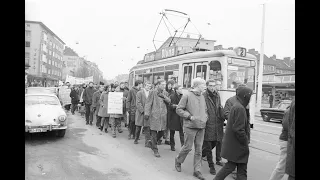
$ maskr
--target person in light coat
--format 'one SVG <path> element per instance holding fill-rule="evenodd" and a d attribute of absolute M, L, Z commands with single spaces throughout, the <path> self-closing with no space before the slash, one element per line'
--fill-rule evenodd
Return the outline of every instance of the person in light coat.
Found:
<path fill-rule="evenodd" d="M 107 130 L 109 126 L 109 119 L 110 115 L 108 113 L 108 99 L 109 89 L 109 85 L 107 85 L 104 87 L 104 91 L 101 93 L 100 100 L 100 107 L 98 112 L 98 116 L 101 117 L 101 121 L 100 130 L 103 131 L 103 129 L 106 133 L 108 132 Z"/>
<path fill-rule="evenodd" d="M 158 151 L 157 144 L 158 140 L 163 136 L 164 130 L 166 130 L 167 126 L 167 109 L 166 104 L 169 104 L 171 101 L 169 97 L 168 98 L 168 94 L 165 90 L 166 83 L 165 80 L 161 79 L 157 81 L 156 85 L 158 86 L 155 90 L 151 91 L 150 92 L 145 105 L 145 114 L 144 116 L 145 120 L 149 120 L 150 124 L 152 147 L 153 153 L 154 151 L 154 156 L 159 157 L 160 157 L 160 155 Z"/>
<path fill-rule="evenodd" d="M 150 124 L 149 120 L 144 120 L 144 110 L 146 101 L 150 93 L 151 85 L 151 83 L 147 82 L 145 82 L 145 84 L 144 88 L 137 93 L 136 98 L 136 107 L 137 107 L 136 111 L 135 120 L 136 130 L 135 135 L 135 139 L 134 143 L 137 144 L 138 142 L 141 130 L 142 125 L 144 130 L 145 136 L 145 147 L 147 147 L 151 148 L 150 125 Z"/>

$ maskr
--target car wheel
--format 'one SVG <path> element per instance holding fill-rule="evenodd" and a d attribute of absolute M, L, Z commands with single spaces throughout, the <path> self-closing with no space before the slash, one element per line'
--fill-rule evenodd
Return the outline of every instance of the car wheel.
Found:
<path fill-rule="evenodd" d="M 267 114 L 264 114 L 262 115 L 263 121 L 268 122 L 270 122 L 270 118 L 271 119 Z"/>
<path fill-rule="evenodd" d="M 57 136 L 60 137 L 64 137 L 65 133 L 66 133 L 66 129 L 62 129 L 64 130 L 58 130 L 57 132 Z"/>

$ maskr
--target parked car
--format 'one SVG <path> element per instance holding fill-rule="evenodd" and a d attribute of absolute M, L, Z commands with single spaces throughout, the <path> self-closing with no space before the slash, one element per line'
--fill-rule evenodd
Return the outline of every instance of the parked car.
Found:
<path fill-rule="evenodd" d="M 278 120 L 282 122 L 282 121 L 284 114 L 285 111 L 289 106 L 291 104 L 291 100 L 283 100 L 273 108 L 264 108 L 260 109 L 260 111 L 263 121 L 268 122 L 271 120 Z"/>
<path fill-rule="evenodd" d="M 67 127 L 67 116 L 61 105 L 59 100 L 56 95 L 47 93 L 32 93 L 25 95 L 25 132 L 30 133 L 35 133 L 52 131 L 56 131 L 56 135 L 59 137 L 64 137 Z"/>

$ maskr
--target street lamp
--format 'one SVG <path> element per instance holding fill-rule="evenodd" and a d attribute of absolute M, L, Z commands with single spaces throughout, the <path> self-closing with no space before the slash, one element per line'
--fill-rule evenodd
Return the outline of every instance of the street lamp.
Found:
<path fill-rule="evenodd" d="M 260 59 L 259 66 L 258 83 L 257 100 L 257 110 L 260 111 L 261 107 L 262 92 L 262 88 L 263 72 L 264 53 L 264 38 L 265 20 L 265 7 L 266 3 L 264 3 L 263 6 L 263 13 L 262 24 L 261 41 Z"/>

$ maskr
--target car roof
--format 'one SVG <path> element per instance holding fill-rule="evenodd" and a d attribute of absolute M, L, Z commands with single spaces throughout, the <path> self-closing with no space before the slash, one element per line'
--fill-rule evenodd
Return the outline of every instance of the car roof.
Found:
<path fill-rule="evenodd" d="M 50 96 L 58 98 L 56 95 L 47 93 L 33 93 L 31 94 L 25 94 L 25 96 Z"/>

